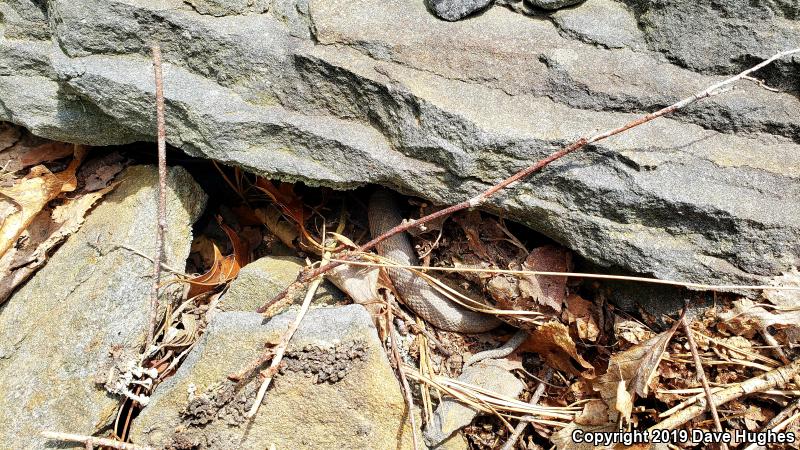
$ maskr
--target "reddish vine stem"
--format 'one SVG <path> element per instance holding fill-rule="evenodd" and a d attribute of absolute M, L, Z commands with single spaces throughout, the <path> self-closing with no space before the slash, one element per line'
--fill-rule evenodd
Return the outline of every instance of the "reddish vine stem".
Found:
<path fill-rule="evenodd" d="M 153 276 L 150 297 L 149 323 L 145 351 L 148 352 L 154 340 L 158 309 L 159 305 L 158 292 L 160 282 L 163 253 L 163 239 L 166 225 L 166 134 L 164 112 L 164 99 L 161 48 L 158 44 L 154 44 L 151 49 L 152 50 L 155 84 L 158 164 L 159 183 L 158 192 L 157 223 Z"/>
<path fill-rule="evenodd" d="M 800 52 L 799 48 L 778 53 L 764 61 L 734 76 L 721 81 L 707 88 L 655 112 L 644 115 L 626 123 L 622 126 L 599 133 L 587 138 L 583 137 L 505 179 L 472 198 L 415 220 L 405 221 L 340 258 L 344 260 L 354 260 L 356 254 L 371 249 L 381 242 L 394 235 L 442 217 L 462 210 L 479 206 L 496 193 L 513 185 L 523 179 L 542 169 L 553 162 L 588 145 L 624 132 L 658 118 L 672 113 L 700 100 L 720 93 L 720 89 L 739 80 L 781 58 Z M 313 279 L 344 263 L 340 261 L 334 261 L 314 269 L 301 272 L 296 281 L 262 306 L 256 310 L 263 313 L 287 296 L 291 292 Z"/>

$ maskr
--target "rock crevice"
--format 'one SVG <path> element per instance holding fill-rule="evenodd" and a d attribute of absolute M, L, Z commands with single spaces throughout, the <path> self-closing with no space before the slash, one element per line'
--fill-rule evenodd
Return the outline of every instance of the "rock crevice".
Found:
<path fill-rule="evenodd" d="M 635 1 L 593 0 L 533 18 L 498 6 L 454 23 L 436 19 L 421 1 L 276 0 L 259 10 L 260 2 L 179 1 L 157 2 L 54 0 L 44 10 L 28 0 L 15 0 L 0 5 L 0 119 L 20 124 L 49 139 L 103 145 L 153 139 L 153 85 L 148 43 L 158 39 L 164 48 L 168 142 L 192 155 L 212 158 L 264 176 L 346 189 L 374 182 L 445 205 L 459 202 L 577 137 L 620 125 L 639 114 L 667 105 L 799 40 L 796 12 L 786 1 L 745 6 L 745 0 L 724 0 L 715 8 L 686 0 Z M 592 150 L 571 156 L 486 205 L 555 239 L 597 264 L 686 281 L 752 282 L 766 279 L 800 262 L 795 236 L 800 232 L 800 110 L 797 56 L 759 75 L 784 92 L 770 92 L 749 81 L 684 111 L 601 143 Z M 200 15 L 199 5 L 234 9 Z M 697 23 L 714 24 L 698 33 Z"/>

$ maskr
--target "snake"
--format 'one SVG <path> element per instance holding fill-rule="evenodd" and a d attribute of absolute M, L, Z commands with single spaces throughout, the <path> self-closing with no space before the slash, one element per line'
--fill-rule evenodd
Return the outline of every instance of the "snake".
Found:
<path fill-rule="evenodd" d="M 434 289 L 429 283 L 409 269 L 396 267 L 387 267 L 386 270 L 397 292 L 407 306 L 419 316 L 434 326 L 443 330 L 471 334 L 486 332 L 499 326 L 501 322 L 494 316 L 468 309 L 452 301 Z M 378 189 L 371 195 L 368 207 L 368 219 L 371 235 L 376 238 L 402 222 L 399 205 L 396 197 L 390 190 Z M 405 231 L 389 237 L 377 245 L 377 250 L 380 255 L 401 265 L 419 266 L 419 262 L 409 236 Z"/>
<path fill-rule="evenodd" d="M 408 269 L 397 267 L 386 267 L 387 272 L 397 292 L 408 307 L 433 326 L 446 331 L 474 334 L 490 331 L 503 323 L 493 315 L 477 312 L 464 307 L 447 298 L 432 287 L 428 282 Z M 402 222 L 402 217 L 396 196 L 388 189 L 377 189 L 370 198 L 368 208 L 368 219 L 371 236 L 378 237 Z M 410 236 L 405 231 L 396 234 L 377 244 L 377 250 L 380 255 L 401 265 L 418 266 L 419 262 L 411 242 Z M 466 361 L 465 367 L 486 359 L 493 359 L 505 357 L 511 353 L 527 338 L 528 334 L 525 330 L 519 330 L 503 346 L 475 354 Z"/>

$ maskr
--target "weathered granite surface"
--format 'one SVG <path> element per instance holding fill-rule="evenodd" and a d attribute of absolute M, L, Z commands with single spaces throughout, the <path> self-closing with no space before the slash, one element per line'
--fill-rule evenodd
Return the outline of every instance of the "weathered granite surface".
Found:
<path fill-rule="evenodd" d="M 89 435 L 105 431 L 113 421 L 120 399 L 103 390 L 104 368 L 112 353 L 138 354 L 144 343 L 148 325 L 149 293 L 152 281 L 152 262 L 119 246 L 126 246 L 148 254 L 154 253 L 158 175 L 155 167 L 133 166 L 122 175 L 123 182 L 90 212 L 82 228 L 62 245 L 42 268 L 0 308 L 0 447 L 19 449 L 39 449 L 58 445 L 47 441 L 41 435 L 42 431 L 70 432 Z M 191 240 L 191 226 L 205 207 L 205 194 L 184 169 L 171 169 L 168 181 L 168 224 L 165 235 L 164 260 L 166 264 L 182 266 L 188 256 Z M 154 233 L 142 233 L 151 228 Z"/>
<path fill-rule="evenodd" d="M 444 204 L 460 201 L 577 137 L 620 125 L 638 115 L 669 104 L 800 41 L 797 5 L 792 1 L 719 0 L 710 4 L 688 0 L 590 0 L 568 9 L 524 15 L 499 6 L 454 23 L 434 18 L 422 0 L 276 0 L 265 6 L 258 2 L 182 0 L 7 0 L 0 3 L 0 118 L 21 124 L 46 137 L 95 144 L 153 140 L 153 83 L 148 44 L 159 40 L 165 54 L 168 142 L 190 154 L 212 158 L 267 176 L 344 188 L 376 182 Z M 800 231 L 800 59 L 796 54 L 757 75 L 784 92 L 771 92 L 750 81 L 670 117 L 603 142 L 559 162 L 494 200 L 488 207 L 541 231 L 599 265 L 682 280 L 756 283 L 800 262 L 797 236 Z"/>

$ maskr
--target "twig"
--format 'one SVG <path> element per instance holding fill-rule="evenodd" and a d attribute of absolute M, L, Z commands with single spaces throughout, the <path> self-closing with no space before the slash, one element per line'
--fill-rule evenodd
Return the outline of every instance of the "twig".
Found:
<path fill-rule="evenodd" d="M 704 369 L 698 352 L 696 343 L 693 336 L 689 321 L 684 313 L 681 319 L 682 324 L 685 332 L 694 361 L 696 367 L 697 377 L 703 388 L 716 430 L 721 433 L 723 430 L 715 404 L 714 405 L 712 394 L 707 380 L 705 376 Z M 729 448 L 725 442 L 720 442 L 720 450 L 726 450 Z M 687 309 L 690 307 L 687 299 L 685 307 Z"/>
<path fill-rule="evenodd" d="M 400 268 L 421 271 L 432 271 L 466 273 L 483 273 L 519 275 L 554 276 L 565 276 L 583 278 L 641 282 L 674 286 L 702 290 L 766 290 L 789 291 L 800 291 L 800 286 L 760 285 L 740 285 L 736 284 L 724 285 L 707 284 L 632 276 L 576 272 L 537 271 L 491 268 L 459 267 L 433 266 L 423 266 L 405 265 L 381 259 L 387 262 L 376 262 L 334 258 L 330 261 L 350 265 L 368 267 L 379 267 Z M 370 254 L 361 254 L 362 257 Z"/>
<path fill-rule="evenodd" d="M 708 403 L 719 406 L 742 396 L 765 391 L 777 386 L 784 386 L 800 373 L 800 358 L 788 365 L 780 367 L 732 386 L 713 393 Z M 694 405 L 682 410 L 663 421 L 653 426 L 650 430 L 659 429 L 674 429 L 695 418 L 706 410 L 707 404 Z"/>
<path fill-rule="evenodd" d="M 317 278 L 312 281 L 300 309 L 294 321 L 283 335 L 277 346 L 271 350 L 274 354 L 269 367 L 261 373 L 265 377 L 260 387 L 254 403 L 251 408 L 245 415 L 249 418 L 253 418 L 258 410 L 265 394 L 274 376 L 277 372 L 285 352 L 291 339 L 302 321 L 323 278 L 320 274 Z M 326 264 L 329 260 L 331 256 L 331 252 L 329 248 L 328 250 L 323 251 L 321 264 Z M 345 223 L 341 220 L 335 233 L 342 234 Z M 323 228 L 322 241 L 325 242 L 325 232 Z M 331 247 L 335 247 L 335 240 Z"/>
<path fill-rule="evenodd" d="M 501 450 L 511 450 L 515 447 L 516 443 L 529 422 L 522 417 L 507 441 L 501 448 Z M 545 391 L 547 381 L 548 383 L 552 377 L 553 372 L 551 368 L 548 368 L 544 376 L 544 381 L 539 383 L 534 393 L 529 401 L 529 404 L 536 405 Z"/>
<path fill-rule="evenodd" d="M 780 431 L 775 429 L 784 422 L 800 407 L 800 399 L 797 399 L 770 420 L 760 431 L 765 432 L 769 430 Z M 743 450 L 754 450 L 759 447 L 757 443 L 753 443 Z"/>
<path fill-rule="evenodd" d="M 151 257 L 146 255 L 142 252 L 132 247 L 128 246 L 124 244 L 116 244 L 116 247 L 127 250 L 151 262 L 156 261 Z M 161 264 L 162 269 L 164 269 L 176 275 L 181 276 L 188 276 L 185 272 L 169 265 L 162 261 Z"/>
<path fill-rule="evenodd" d="M 353 254 L 368 250 L 392 236 L 423 224 L 465 209 L 478 207 L 489 198 L 498 192 L 513 185 L 559 159 L 588 145 L 618 134 L 658 118 L 674 112 L 700 100 L 717 94 L 720 89 L 743 78 L 773 62 L 778 59 L 800 52 L 800 48 L 790 50 L 778 53 L 761 63 L 734 76 L 719 82 L 693 95 L 655 112 L 644 115 L 621 126 L 595 135 L 588 138 L 583 137 L 514 174 L 472 198 L 440 210 L 418 219 L 401 223 L 359 247 L 353 252 L 346 254 L 343 259 L 351 259 Z M 322 274 L 342 264 L 341 262 L 330 262 L 315 269 L 303 272 L 299 275 L 297 280 L 272 299 L 260 307 L 257 311 L 263 313 L 271 306 L 281 300 L 289 293 L 297 289 L 299 285 L 305 284 Z"/>
<path fill-rule="evenodd" d="M 395 332 L 393 324 L 393 317 L 391 308 L 387 308 L 386 313 L 389 326 L 389 337 L 393 358 L 395 361 L 396 369 L 400 379 L 402 389 L 406 403 L 410 422 L 413 446 L 414 450 L 418 450 L 419 446 L 417 438 L 417 430 L 418 430 L 414 416 L 413 401 L 410 386 L 406 376 L 402 368 L 403 363 L 400 356 L 395 336 Z"/>
<path fill-rule="evenodd" d="M 148 332 L 145 350 L 146 353 L 153 343 L 159 305 L 158 292 L 160 281 L 163 244 L 163 238 L 166 227 L 166 146 L 165 139 L 166 135 L 164 113 L 164 99 L 161 48 L 157 43 L 151 46 L 153 59 L 155 82 L 157 138 L 159 186 L 158 197 L 158 213 L 156 236 L 153 275 L 153 281 L 150 294 L 150 311 Z"/>
<path fill-rule="evenodd" d="M 151 447 L 137 445 L 106 438 L 102 438 L 91 436 L 75 434 L 58 432 L 45 431 L 41 434 L 46 438 L 52 440 L 83 443 L 85 445 L 96 445 L 123 450 L 152 450 Z"/>
<path fill-rule="evenodd" d="M 283 335 L 280 341 L 273 351 L 273 356 L 270 365 L 262 374 L 265 377 L 260 387 L 254 403 L 251 408 L 245 415 L 249 418 L 253 418 L 256 414 L 263 400 L 263 398 L 274 376 L 278 372 L 278 367 L 284 355 L 290 341 L 296 331 L 309 308 L 311 302 L 323 278 L 321 276 L 311 282 L 301 307 L 294 321 Z M 328 255 L 324 255 L 322 260 L 324 264 Z"/>

